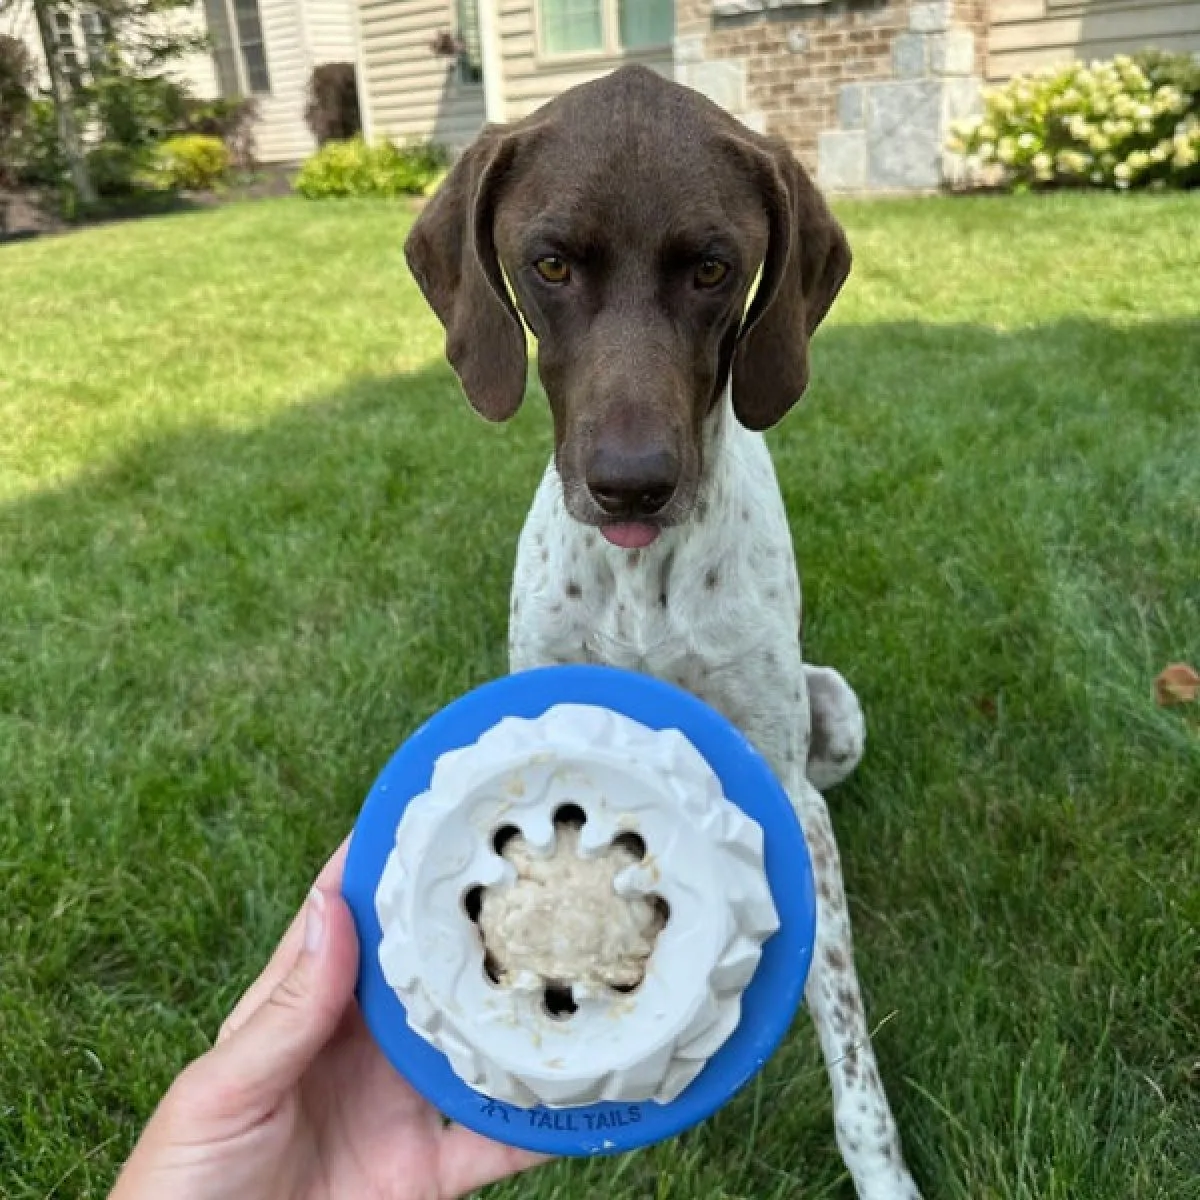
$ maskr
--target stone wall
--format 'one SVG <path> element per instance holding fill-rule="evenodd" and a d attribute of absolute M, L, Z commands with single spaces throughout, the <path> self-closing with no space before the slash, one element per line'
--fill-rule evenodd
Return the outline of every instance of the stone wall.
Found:
<path fill-rule="evenodd" d="M 675 78 L 707 94 L 752 127 L 784 138 L 825 188 L 843 191 L 909 191 L 936 188 L 945 177 L 948 165 L 941 150 L 948 122 L 974 108 L 986 49 L 986 0 L 817 0 L 676 0 Z"/>

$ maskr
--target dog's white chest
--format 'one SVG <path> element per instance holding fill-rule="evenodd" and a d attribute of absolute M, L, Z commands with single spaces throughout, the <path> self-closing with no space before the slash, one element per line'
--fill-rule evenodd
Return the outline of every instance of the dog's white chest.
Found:
<path fill-rule="evenodd" d="M 766 448 L 757 437 L 737 449 L 727 446 L 715 465 L 704 513 L 687 525 L 666 529 L 650 547 L 636 551 L 614 548 L 596 531 L 567 516 L 558 476 L 551 467 L 542 481 L 521 536 L 514 579 L 510 620 L 510 664 L 513 670 L 564 663 L 595 662 L 642 672 L 677 684 L 715 705 L 779 764 L 795 760 L 807 735 L 807 705 L 797 633 L 799 589 L 786 519 Z"/>

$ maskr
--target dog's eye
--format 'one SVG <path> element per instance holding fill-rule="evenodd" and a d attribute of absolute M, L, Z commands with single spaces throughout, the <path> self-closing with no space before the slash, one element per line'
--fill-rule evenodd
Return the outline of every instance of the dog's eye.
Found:
<path fill-rule="evenodd" d="M 716 258 L 708 257 L 702 260 L 696 269 L 694 277 L 695 284 L 701 288 L 713 288 L 722 283 L 728 274 L 729 268 L 725 263 Z"/>
<path fill-rule="evenodd" d="M 542 257 L 535 262 L 534 266 L 541 278 L 550 284 L 565 284 L 570 279 L 570 266 L 560 257 L 552 255 Z"/>

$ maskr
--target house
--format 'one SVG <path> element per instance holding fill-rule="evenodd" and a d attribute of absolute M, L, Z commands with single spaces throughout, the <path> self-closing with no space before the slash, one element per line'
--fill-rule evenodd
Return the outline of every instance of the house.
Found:
<path fill-rule="evenodd" d="M 784 137 L 826 188 L 837 191 L 919 191 L 938 187 L 951 167 L 941 151 L 950 122 L 976 109 L 981 86 L 1049 62 L 1100 57 L 1153 45 L 1169 50 L 1200 52 L 1200 0 L 358 0 L 360 102 L 367 136 L 434 140 L 461 149 L 487 121 L 519 120 L 558 92 L 636 61 L 702 91 L 752 127 Z"/>
<path fill-rule="evenodd" d="M 316 145 L 304 119 L 307 86 L 313 67 L 328 62 L 354 62 L 356 57 L 354 0 L 197 0 L 194 6 L 171 15 L 174 33 L 207 33 L 212 49 L 191 54 L 169 65 L 169 71 L 202 98 L 251 96 L 256 100 L 258 115 L 254 133 L 257 159 L 265 163 L 296 163 L 312 152 Z M 83 5 L 57 10 L 54 15 L 57 50 L 67 78 L 82 79 L 102 56 L 104 36 L 103 16 Z M 28 47 L 40 72 L 42 86 L 49 86 L 45 59 L 31 0 L 11 0 L 6 8 L 0 0 L 0 33 L 20 38 Z"/>

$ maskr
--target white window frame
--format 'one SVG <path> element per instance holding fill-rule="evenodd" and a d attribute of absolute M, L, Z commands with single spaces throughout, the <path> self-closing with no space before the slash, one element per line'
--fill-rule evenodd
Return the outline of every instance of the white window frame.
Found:
<path fill-rule="evenodd" d="M 555 53 L 546 51 L 542 27 L 542 0 L 531 0 L 533 12 L 537 64 L 553 67 L 575 63 L 583 63 L 625 59 L 629 57 L 659 56 L 672 49 L 671 39 L 661 44 L 624 48 L 619 40 L 619 13 L 618 0 L 600 0 L 603 43 L 598 49 L 565 53 Z M 677 0 L 672 0 L 672 11 L 673 19 L 677 16 L 676 9 Z"/>
<path fill-rule="evenodd" d="M 238 98 L 271 97 L 274 93 L 274 73 L 269 55 L 263 15 L 263 0 L 256 0 L 259 29 L 262 39 L 261 44 L 268 85 L 266 91 L 254 91 L 250 85 L 250 72 L 245 59 L 234 0 L 214 0 L 224 11 L 238 88 Z M 214 63 L 214 74 L 220 75 Z"/>

